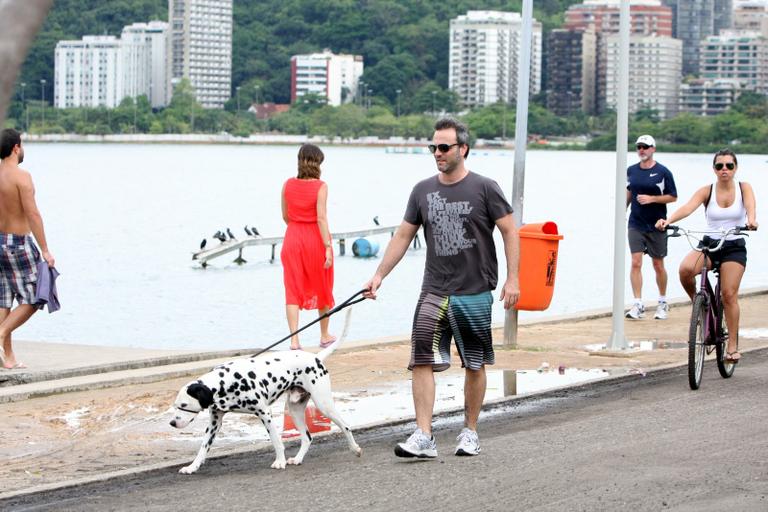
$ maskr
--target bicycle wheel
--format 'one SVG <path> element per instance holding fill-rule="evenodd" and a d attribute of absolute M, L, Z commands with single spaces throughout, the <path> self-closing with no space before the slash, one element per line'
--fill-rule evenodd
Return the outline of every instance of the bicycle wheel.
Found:
<path fill-rule="evenodd" d="M 705 316 L 707 309 L 705 296 L 701 295 L 696 295 L 693 303 L 691 315 L 689 333 L 688 346 L 688 377 L 690 388 L 696 391 L 699 387 L 701 382 L 705 352 L 704 335 L 705 337 Z"/>
<path fill-rule="evenodd" d="M 717 368 L 720 374 L 723 378 L 730 378 L 733 374 L 735 370 L 736 364 L 725 361 L 727 342 L 728 344 L 728 336 L 722 336 L 716 345 Z M 721 320 L 721 324 L 718 330 L 721 334 L 723 332 L 722 323 L 723 314 L 722 309 L 722 303 L 720 306 L 721 311 L 719 316 Z"/>

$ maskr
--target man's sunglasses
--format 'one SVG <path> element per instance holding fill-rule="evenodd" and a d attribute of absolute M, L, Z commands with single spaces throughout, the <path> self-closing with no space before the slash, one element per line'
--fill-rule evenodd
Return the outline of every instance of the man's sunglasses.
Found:
<path fill-rule="evenodd" d="M 637 144 L 636 148 L 639 150 L 646 150 L 650 148 L 651 146 L 644 144 Z"/>
<path fill-rule="evenodd" d="M 729 170 L 733 170 L 735 168 L 735 164 L 733 162 L 730 162 L 726 163 L 717 163 L 713 166 L 717 171 L 722 170 L 724 166 Z"/>
<path fill-rule="evenodd" d="M 439 145 L 432 144 L 428 145 L 428 148 L 430 152 L 434 154 L 436 150 L 440 150 L 441 153 L 447 153 L 452 147 L 460 145 L 460 143 L 455 143 L 453 144 L 437 144 Z"/>

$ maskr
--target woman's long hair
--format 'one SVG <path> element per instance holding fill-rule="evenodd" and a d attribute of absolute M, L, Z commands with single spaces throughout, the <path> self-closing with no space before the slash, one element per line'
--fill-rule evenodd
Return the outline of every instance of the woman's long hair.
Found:
<path fill-rule="evenodd" d="M 302 145 L 298 154 L 298 173 L 297 177 L 300 179 L 316 179 L 320 178 L 321 172 L 320 165 L 324 160 L 324 154 L 320 148 L 312 144 L 307 143 Z"/>

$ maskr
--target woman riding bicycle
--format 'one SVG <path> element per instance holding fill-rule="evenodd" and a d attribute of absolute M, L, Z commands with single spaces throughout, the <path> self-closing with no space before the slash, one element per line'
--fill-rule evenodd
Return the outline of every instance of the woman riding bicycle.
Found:
<path fill-rule="evenodd" d="M 656 224 L 657 229 L 664 230 L 667 226 L 687 217 L 703 204 L 709 232 L 714 231 L 704 238 L 702 244 L 708 244 L 713 240 L 719 243 L 721 235 L 716 233 L 733 227 L 746 225 L 750 229 L 757 229 L 755 196 L 752 188 L 747 182 L 739 182 L 734 179 L 738 166 L 735 153 L 729 149 L 722 149 L 715 154 L 713 164 L 716 180 L 714 184 L 704 186 L 697 190 L 688 202 L 680 207 L 667 218 L 658 220 Z M 720 263 L 721 292 L 724 306 L 727 329 L 730 334 L 726 351 L 726 361 L 733 363 L 738 362 L 741 356 L 738 350 L 738 334 L 740 310 L 738 300 L 739 286 L 746 267 L 747 255 L 745 241 L 742 236 L 729 235 L 719 251 L 710 253 L 709 257 L 714 264 Z M 680 282 L 692 300 L 696 292 L 695 276 L 700 273 L 704 262 L 703 253 L 692 250 L 681 262 L 679 270 Z"/>

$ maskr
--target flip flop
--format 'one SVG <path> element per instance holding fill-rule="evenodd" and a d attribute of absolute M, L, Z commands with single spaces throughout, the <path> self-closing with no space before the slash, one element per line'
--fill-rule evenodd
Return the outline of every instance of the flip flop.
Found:
<path fill-rule="evenodd" d="M 328 340 L 319 342 L 321 343 L 318 345 L 322 348 L 326 348 L 330 346 L 332 344 L 337 341 L 337 337 L 333 336 Z"/>
<path fill-rule="evenodd" d="M 18 362 L 14 365 L 10 367 L 6 366 L 4 360 L 3 363 L 3 368 L 7 370 L 21 369 L 25 369 L 28 368 L 24 363 L 20 362 Z"/>
<path fill-rule="evenodd" d="M 726 352 L 726 354 L 725 361 L 731 363 L 735 364 L 739 362 L 741 358 L 741 355 L 737 349 L 736 351 L 732 352 Z M 734 356 L 738 356 L 739 357 L 734 357 Z"/>

